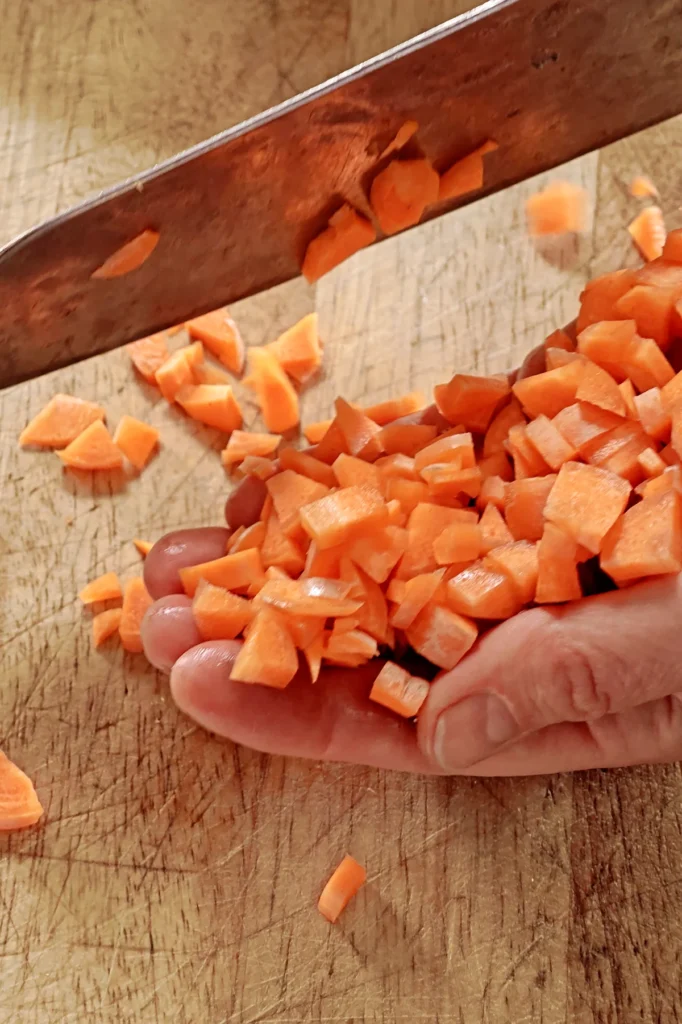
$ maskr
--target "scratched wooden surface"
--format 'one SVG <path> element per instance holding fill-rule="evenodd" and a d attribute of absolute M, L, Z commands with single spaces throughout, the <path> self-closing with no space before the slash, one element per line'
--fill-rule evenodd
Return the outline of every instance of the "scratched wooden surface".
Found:
<path fill-rule="evenodd" d="M 73 597 L 84 581 L 108 567 L 130 576 L 140 569 L 130 540 L 139 534 L 155 539 L 170 527 L 217 522 L 226 486 L 218 461 L 219 438 L 184 419 L 132 379 L 125 355 L 113 353 L 0 394 L 0 583 L 0 745 L 35 777 L 47 813 L 39 829 L 0 840 L 0 1024 L 161 1024 L 327 1021 L 580 1024 L 674 1023 L 682 1019 L 682 785 L 678 766 L 527 780 L 433 780 L 264 757 L 209 737 L 174 712 L 163 677 L 114 648 L 92 654 L 88 618 Z M 0 2 L 0 239 L 72 202 L 455 12 L 454 3 L 401 0 L 380 3 L 243 0 L 239 3 L 155 0 Z M 304 397 L 305 416 L 320 418 L 337 390 L 352 398 L 378 398 L 412 386 L 429 387 L 454 368 L 500 370 L 574 313 L 577 290 L 592 273 L 633 259 L 623 224 L 636 208 L 625 189 L 632 172 L 653 174 L 672 218 L 681 200 L 678 170 L 682 129 L 678 121 L 575 163 L 562 173 L 586 185 L 599 214 L 593 230 L 576 246 L 540 253 L 524 238 L 522 204 L 532 182 L 365 252 L 312 290 L 297 282 L 234 309 L 250 344 L 269 340 L 305 310 L 318 308 L 327 345 L 325 378 Z M 148 419 L 162 429 L 163 451 L 140 478 L 99 481 L 63 474 L 54 455 L 18 452 L 17 430 L 57 389 L 100 400 L 114 423 L 124 410 Z M 330 868 L 347 849 L 367 865 L 370 882 L 335 929 L 314 912 L 315 897 Z"/>

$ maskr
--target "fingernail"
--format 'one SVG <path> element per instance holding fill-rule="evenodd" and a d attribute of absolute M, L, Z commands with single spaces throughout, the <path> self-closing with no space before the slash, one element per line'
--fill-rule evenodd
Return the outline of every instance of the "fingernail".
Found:
<path fill-rule="evenodd" d="M 434 739 L 434 756 L 444 771 L 452 771 L 468 767 L 492 755 L 497 749 L 510 741 L 521 732 L 505 702 L 493 693 L 470 695 L 442 712 L 436 723 Z"/>

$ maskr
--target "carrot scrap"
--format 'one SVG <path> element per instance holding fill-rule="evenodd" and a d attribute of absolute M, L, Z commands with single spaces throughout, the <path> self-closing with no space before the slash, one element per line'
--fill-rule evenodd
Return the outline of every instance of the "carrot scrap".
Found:
<path fill-rule="evenodd" d="M 226 468 L 242 461 L 248 456 L 266 457 L 274 454 L 281 441 L 281 435 L 266 433 L 252 433 L 237 429 L 232 432 L 227 445 L 221 454 L 221 460 Z"/>
<path fill-rule="evenodd" d="M 632 485 L 611 471 L 578 463 L 566 463 L 561 469 L 548 496 L 544 510 L 545 517 L 563 530 L 578 543 L 594 554 L 598 554 L 605 536 L 626 508 Z"/>
<path fill-rule="evenodd" d="M 123 462 L 122 452 L 114 443 L 109 432 L 100 419 L 93 422 L 64 449 L 56 453 L 66 467 L 89 471 L 121 469 Z"/>
<path fill-rule="evenodd" d="M 419 392 L 410 392 L 410 393 L 377 403 L 363 409 L 364 414 L 380 426 L 385 426 L 397 420 L 421 411 L 427 404 L 423 394 Z"/>
<path fill-rule="evenodd" d="M 338 482 L 333 468 L 304 451 L 300 451 L 292 447 L 284 447 L 279 456 L 279 464 L 282 470 L 289 469 L 328 487 L 333 487 Z M 368 464 L 363 462 L 363 467 L 371 468 Z"/>
<path fill-rule="evenodd" d="M 148 555 L 155 543 L 141 539 L 137 538 L 132 541 L 140 554 L 144 559 Z"/>
<path fill-rule="evenodd" d="M 245 359 L 245 346 L 238 328 L 227 308 L 219 308 L 185 322 L 185 326 L 191 338 L 201 341 L 210 352 L 229 370 L 235 374 L 241 374 Z"/>
<path fill-rule="evenodd" d="M 249 352 L 249 362 L 254 389 L 264 422 L 268 431 L 282 434 L 296 427 L 300 418 L 298 397 L 291 383 L 274 354 L 266 348 L 251 348 Z"/>
<path fill-rule="evenodd" d="M 412 718 L 417 715 L 429 692 L 429 683 L 422 678 L 411 676 L 409 672 L 390 661 L 385 663 L 375 680 L 369 695 L 370 699 L 405 718 Z"/>
<path fill-rule="evenodd" d="M 234 554 L 229 554 L 215 560 L 184 568 L 178 572 L 186 595 L 194 596 L 201 579 L 228 590 L 238 590 L 246 588 L 255 576 L 263 575 L 263 565 L 260 553 L 257 549 L 250 548 Z"/>
<path fill-rule="evenodd" d="M 377 233 L 370 221 L 360 215 L 349 204 L 345 204 L 330 217 L 328 226 L 308 244 L 302 266 L 302 274 L 311 285 L 335 267 L 363 248 L 375 241 Z"/>
<path fill-rule="evenodd" d="M 94 616 L 92 622 L 92 627 L 93 641 L 95 648 L 99 647 L 111 636 L 119 631 L 122 615 L 122 608 L 112 608 L 102 611 Z"/>
<path fill-rule="evenodd" d="M 414 120 L 407 120 L 401 126 L 393 139 L 380 154 L 379 159 L 382 159 L 394 152 L 402 149 L 418 130 L 419 126 L 418 122 Z"/>
<path fill-rule="evenodd" d="M 639 175 L 632 178 L 629 188 L 630 193 L 633 197 L 640 198 L 659 198 L 658 190 L 650 178 L 644 175 Z"/>
<path fill-rule="evenodd" d="M 152 605 L 152 600 L 141 577 L 134 577 L 126 583 L 123 595 L 122 613 L 119 628 L 119 633 L 122 645 L 125 650 L 132 653 L 141 653 L 143 648 L 140 630 L 142 621 L 147 610 Z"/>
<path fill-rule="evenodd" d="M 131 416 L 125 415 L 121 419 L 114 434 L 113 442 L 123 453 L 128 460 L 136 469 L 141 470 L 147 463 L 158 443 L 160 435 L 157 429 Z"/>
<path fill-rule="evenodd" d="M 418 223 L 427 207 L 438 201 L 439 193 L 439 177 L 429 161 L 423 158 L 410 160 L 394 159 L 373 180 L 370 191 L 370 204 L 383 232 L 388 235 L 401 231 Z"/>
<path fill-rule="evenodd" d="M 241 409 L 230 385 L 197 385 L 191 384 L 181 388 L 176 395 L 176 401 L 191 418 L 208 426 L 229 433 L 242 427 L 243 419 Z"/>
<path fill-rule="evenodd" d="M 240 635 L 253 618 L 252 602 L 221 587 L 216 586 L 202 579 L 197 586 L 192 603 L 193 616 L 199 632 L 203 640 L 233 639 Z"/>
<path fill-rule="evenodd" d="M 0 750 L 0 831 L 13 831 L 36 824 L 44 812 L 31 780 Z"/>
<path fill-rule="evenodd" d="M 333 423 L 332 419 L 309 424 L 303 427 L 303 433 L 308 443 L 312 445 L 318 444 L 323 438 Z"/>
<path fill-rule="evenodd" d="M 89 583 L 80 591 L 79 598 L 83 604 L 88 605 L 98 602 L 110 600 L 119 600 L 123 595 L 123 593 L 118 576 L 115 572 L 107 572 Z"/>
<path fill-rule="evenodd" d="M 452 199 L 483 188 L 484 179 L 484 155 L 499 149 L 498 145 L 493 140 L 488 140 L 466 156 L 460 159 L 440 176 L 438 200 L 445 200 Z"/>
<path fill-rule="evenodd" d="M 645 207 L 627 227 L 634 243 L 645 260 L 650 261 L 656 259 L 662 255 L 666 239 L 666 230 L 662 210 L 656 205 Z"/>
<path fill-rule="evenodd" d="M 322 351 L 318 331 L 318 316 L 316 312 L 307 315 L 286 331 L 275 341 L 266 346 L 275 356 L 283 370 L 298 383 L 302 385 L 308 382 L 316 373 L 322 362 Z"/>
<path fill-rule="evenodd" d="M 156 384 L 156 373 L 168 358 L 170 354 L 167 347 L 167 333 L 159 332 L 127 345 L 126 349 L 129 354 L 134 367 L 141 376 L 150 384 Z"/>
<path fill-rule="evenodd" d="M 158 244 L 161 235 L 155 230 L 147 229 L 128 242 L 123 245 L 104 261 L 105 262 L 90 274 L 92 279 L 110 279 L 125 275 L 139 268 L 150 256 Z"/>
<path fill-rule="evenodd" d="M 585 189 L 572 183 L 556 181 L 550 184 L 543 190 L 530 197 L 526 203 L 529 233 L 536 237 L 548 235 L 583 232 L 587 225 L 587 194 Z"/>
<path fill-rule="evenodd" d="M 577 566 L 578 558 L 576 540 L 551 522 L 547 522 L 537 548 L 537 564 L 538 568 L 535 600 L 539 603 L 557 603 L 579 599 L 582 595 Z"/>
<path fill-rule="evenodd" d="M 359 863 L 347 854 L 338 866 L 325 886 L 318 902 L 318 908 L 320 912 L 330 923 L 334 923 L 352 898 L 364 884 L 366 880 L 366 871 Z"/>
<path fill-rule="evenodd" d="M 408 641 L 417 653 L 442 669 L 452 670 L 475 643 L 479 631 L 474 622 L 441 604 L 429 603 L 418 615 L 406 631 Z"/>
<path fill-rule="evenodd" d="M 462 424 L 466 430 L 476 433 L 485 433 L 493 417 L 510 393 L 510 386 L 506 375 L 483 377 L 462 374 L 456 374 L 447 385 L 438 385 L 434 390 L 436 405 L 443 416 L 452 424 Z"/>
<path fill-rule="evenodd" d="M 65 394 L 56 394 L 40 412 L 32 419 L 19 436 L 19 445 L 24 446 L 36 446 L 46 448 L 63 448 L 75 440 L 88 427 L 97 421 L 103 421 L 105 417 L 105 410 L 94 403 Z"/>
<path fill-rule="evenodd" d="M 264 685 L 280 689 L 285 688 L 292 680 L 298 670 L 298 657 L 291 633 L 287 627 L 286 616 L 267 605 L 262 605 L 257 611 L 252 621 L 241 649 L 232 667 L 230 674 L 231 680 L 247 683 Z"/>
<path fill-rule="evenodd" d="M 155 380 L 164 398 L 169 402 L 174 402 L 179 391 L 183 388 L 195 384 L 194 371 L 195 366 L 203 362 L 203 346 L 199 341 L 191 345 L 180 348 L 170 355 L 156 371 Z"/>

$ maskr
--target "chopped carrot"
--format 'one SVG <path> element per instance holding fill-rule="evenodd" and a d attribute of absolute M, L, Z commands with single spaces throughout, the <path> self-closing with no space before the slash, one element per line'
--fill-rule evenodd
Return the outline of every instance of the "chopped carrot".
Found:
<path fill-rule="evenodd" d="M 362 484 L 370 486 L 379 491 L 383 490 L 383 479 L 376 466 L 361 459 L 342 452 L 334 462 L 331 468 L 334 483 L 343 488 L 357 484 Z"/>
<path fill-rule="evenodd" d="M 135 538 L 133 542 L 136 548 L 142 557 L 145 558 L 151 550 L 155 543 Z"/>
<path fill-rule="evenodd" d="M 527 439 L 536 449 L 544 461 L 552 470 L 556 471 L 566 462 L 576 458 L 576 451 L 561 433 L 553 421 L 541 414 L 528 424 L 525 429 Z"/>
<path fill-rule="evenodd" d="M 526 203 L 529 233 L 535 237 L 549 235 L 582 232 L 587 228 L 587 194 L 584 188 L 569 182 L 556 181 L 550 184 L 543 190 L 530 197 Z"/>
<path fill-rule="evenodd" d="M 586 361 L 582 367 L 582 371 L 576 394 L 577 402 L 585 402 L 620 416 L 627 416 L 627 407 L 617 384 L 607 371 L 593 363 Z"/>
<path fill-rule="evenodd" d="M 489 478 L 494 478 L 500 480 L 504 483 L 513 480 L 513 470 L 508 456 L 504 451 L 500 451 L 491 456 L 485 457 L 478 462 L 478 468 L 480 469 L 483 483 L 482 487 Z"/>
<path fill-rule="evenodd" d="M 571 353 L 575 351 L 575 341 L 564 329 L 557 329 L 548 336 L 543 343 L 544 348 L 546 353 L 551 350 L 560 350 Z"/>
<path fill-rule="evenodd" d="M 475 468 L 475 458 L 472 435 L 468 433 L 459 433 L 441 437 L 420 450 L 415 456 L 414 466 L 416 471 L 421 474 L 425 467 L 435 464 L 452 463 L 461 469 L 470 469 Z"/>
<path fill-rule="evenodd" d="M 142 578 L 134 577 L 127 582 L 124 589 L 121 620 L 119 626 L 119 633 L 122 645 L 125 650 L 132 653 L 141 653 L 143 649 L 140 631 L 141 624 L 145 614 L 152 603 L 152 599 L 147 590 Z"/>
<path fill-rule="evenodd" d="M 617 301 L 614 308 L 618 316 L 635 321 L 637 332 L 641 337 L 653 339 L 664 351 L 668 349 L 673 339 L 673 327 L 676 301 L 680 298 L 681 288 L 666 289 L 656 285 L 636 284 Z"/>
<path fill-rule="evenodd" d="M 545 517 L 563 530 L 579 544 L 598 555 L 604 538 L 626 507 L 631 489 L 630 484 L 614 473 L 597 467 L 571 462 L 562 466 L 549 495 L 544 510 Z"/>
<path fill-rule="evenodd" d="M 674 489 L 653 498 L 646 498 L 633 506 L 620 517 L 604 541 L 600 558 L 601 568 L 620 584 L 644 577 L 680 572 L 682 568 L 682 496 Z"/>
<path fill-rule="evenodd" d="M 280 467 L 284 470 L 288 469 L 328 487 L 336 486 L 337 479 L 332 468 L 325 463 L 307 453 L 291 447 L 284 447 L 281 452 L 279 458 Z M 361 466 L 371 468 L 368 464 L 363 462 Z"/>
<path fill-rule="evenodd" d="M 329 488 L 318 482 L 293 471 L 286 469 L 275 475 L 266 482 L 268 493 L 272 496 L 275 511 L 285 534 L 299 543 L 305 538 L 300 515 L 301 509 L 322 498 L 329 493 Z"/>
<path fill-rule="evenodd" d="M 655 387 L 634 396 L 633 400 L 636 412 L 644 430 L 654 441 L 665 442 L 670 441 L 671 419 L 670 411 L 663 404 L 661 388 Z"/>
<path fill-rule="evenodd" d="M 386 481 L 384 490 L 388 501 L 396 500 L 400 503 L 402 511 L 408 516 L 419 503 L 429 501 L 429 490 L 427 484 L 421 480 L 413 480 L 396 477 L 391 477 Z"/>
<path fill-rule="evenodd" d="M 354 596 L 362 600 L 362 604 L 355 617 L 356 625 L 376 641 L 382 643 L 390 643 L 388 619 L 388 607 L 386 598 L 379 584 L 374 581 L 363 569 L 344 556 L 339 562 L 339 570 L 341 577 L 352 585 Z M 339 625 L 339 620 L 335 625 Z"/>
<path fill-rule="evenodd" d="M 145 466 L 158 443 L 160 434 L 157 429 L 131 416 L 125 415 L 121 419 L 114 434 L 113 442 L 123 453 L 128 460 L 136 469 L 140 470 Z"/>
<path fill-rule="evenodd" d="M 412 480 L 418 480 L 418 475 L 415 469 L 414 458 L 400 453 L 383 456 L 373 464 L 385 480 L 394 478 Z"/>
<path fill-rule="evenodd" d="M 514 475 L 516 479 L 541 476 L 549 473 L 551 468 L 541 454 L 538 445 L 532 443 L 528 431 L 528 426 L 517 425 L 511 428 L 505 446 L 512 458 L 514 467 Z M 556 445 L 553 449 L 549 443 L 549 438 L 545 435 L 545 446 L 556 459 L 559 455 L 560 442 L 556 441 Z M 543 420 L 540 420 L 540 425 L 536 430 L 536 438 L 541 434 Z"/>
<path fill-rule="evenodd" d="M 251 348 L 249 352 L 249 362 L 255 390 L 262 417 L 269 432 L 276 433 L 284 433 L 296 427 L 300 418 L 298 397 L 293 387 L 273 353 L 264 348 Z"/>
<path fill-rule="evenodd" d="M 587 283 L 580 297 L 580 309 L 577 321 L 576 328 L 578 334 L 593 324 L 603 321 L 618 319 L 615 309 L 616 303 L 624 295 L 637 283 L 637 272 L 629 269 L 623 269 L 601 275 Z"/>
<path fill-rule="evenodd" d="M 479 522 L 482 543 L 481 547 L 484 554 L 498 547 L 512 542 L 514 538 L 506 523 L 500 510 L 490 503 L 484 511 Z"/>
<path fill-rule="evenodd" d="M 219 308 L 185 322 L 185 326 L 191 338 L 201 341 L 212 354 L 229 370 L 235 374 L 241 374 L 245 359 L 245 347 L 239 329 L 226 308 Z"/>
<path fill-rule="evenodd" d="M 215 429 L 228 433 L 241 428 L 243 420 L 241 409 L 230 385 L 189 385 L 181 388 L 176 395 L 176 401 L 191 418 Z"/>
<path fill-rule="evenodd" d="M 379 583 L 385 582 L 405 552 L 407 544 L 407 530 L 398 526 L 388 525 L 380 529 L 372 531 L 362 536 L 352 539 L 347 546 L 347 553 L 351 560 L 359 566 L 374 580 Z"/>
<path fill-rule="evenodd" d="M 369 698 L 401 716 L 407 718 L 412 718 L 417 715 L 429 692 L 429 683 L 422 678 L 413 677 L 405 670 L 391 661 L 385 663 L 373 684 Z"/>
<path fill-rule="evenodd" d="M 313 423 L 303 427 L 303 433 L 309 444 L 314 445 L 319 443 L 323 438 L 332 424 L 333 420 L 326 420 Z"/>
<path fill-rule="evenodd" d="M 324 651 L 324 657 L 333 664 L 356 667 L 367 662 L 378 654 L 378 645 L 375 639 L 363 631 L 358 629 L 347 630 L 343 628 L 338 628 L 338 622 L 327 641 Z"/>
<path fill-rule="evenodd" d="M 99 647 L 111 636 L 119 631 L 122 615 L 122 608 L 118 607 L 105 610 L 95 615 L 92 621 L 92 628 L 93 640 L 95 648 Z"/>
<path fill-rule="evenodd" d="M 460 159 L 441 175 L 440 179 L 438 199 L 442 201 L 456 198 L 482 188 L 484 181 L 484 155 L 499 149 L 498 145 L 493 140 L 488 140 L 466 156 Z"/>
<path fill-rule="evenodd" d="M 287 627 L 286 616 L 267 605 L 262 605 L 258 610 L 252 621 L 241 649 L 231 669 L 230 679 L 244 683 L 259 684 L 281 689 L 289 685 L 298 670 L 298 657 L 292 637 Z"/>
<path fill-rule="evenodd" d="M 395 601 L 396 605 L 391 615 L 391 625 L 399 629 L 406 629 L 411 626 L 419 613 L 432 601 L 443 584 L 446 569 L 442 568 L 431 573 L 419 574 L 406 581 L 393 579 L 389 585 L 388 595 L 391 600 Z"/>
<path fill-rule="evenodd" d="M 156 372 L 170 356 L 167 346 L 167 333 L 159 332 L 127 345 L 126 349 L 137 372 L 150 384 L 156 384 Z"/>
<path fill-rule="evenodd" d="M 254 601 L 254 605 L 258 607 L 263 604 L 269 605 L 289 614 L 297 616 L 326 618 L 351 616 L 358 612 L 363 602 L 349 598 L 353 586 L 348 582 L 317 577 L 308 577 L 300 580 L 271 580 L 265 583 Z"/>
<path fill-rule="evenodd" d="M 64 449 L 56 453 L 66 467 L 89 471 L 120 469 L 123 464 L 123 458 L 120 450 L 114 443 L 108 430 L 101 420 L 95 420 Z"/>
<path fill-rule="evenodd" d="M 488 457 L 504 450 L 504 443 L 508 437 L 509 431 L 513 426 L 526 424 L 526 419 L 522 412 L 521 405 L 517 398 L 512 395 L 510 402 L 504 405 L 493 418 L 486 432 L 483 445 L 483 456 Z"/>
<path fill-rule="evenodd" d="M 192 366 L 193 382 L 197 384 L 219 384 L 223 385 L 232 383 L 230 376 L 218 367 L 204 361 Z"/>
<path fill-rule="evenodd" d="M 284 371 L 301 385 L 307 382 L 315 375 L 322 363 L 322 352 L 318 331 L 318 316 L 316 312 L 307 315 L 273 341 L 266 348 L 273 353 Z"/>
<path fill-rule="evenodd" d="M 638 465 L 638 455 L 653 443 L 639 423 L 628 420 L 612 430 L 602 435 L 583 448 L 583 457 L 594 466 L 609 470 L 633 484 L 639 483 L 641 479 L 641 472 Z"/>
<path fill-rule="evenodd" d="M 506 481 L 499 476 L 491 475 L 483 480 L 480 493 L 476 501 L 477 507 L 483 511 L 489 503 L 501 510 L 504 508 L 506 489 Z"/>
<path fill-rule="evenodd" d="M 381 440 L 382 429 L 360 410 L 351 405 L 342 398 L 338 398 L 335 403 L 336 415 L 336 423 L 345 441 L 349 454 L 371 462 L 385 452 Z"/>
<path fill-rule="evenodd" d="M 281 441 L 281 435 L 266 433 L 252 433 L 237 429 L 232 432 L 227 445 L 221 454 L 223 465 L 227 468 L 249 456 L 267 457 L 274 454 Z"/>
<path fill-rule="evenodd" d="M 297 543 L 285 534 L 278 518 L 274 512 L 267 517 L 265 524 L 265 534 L 260 549 L 263 566 L 267 568 L 272 567 L 279 567 L 294 576 L 304 571 L 306 560 L 303 551 Z"/>
<path fill-rule="evenodd" d="M 628 377 L 640 392 L 654 386 L 662 386 L 674 377 L 674 370 L 655 341 L 637 336 L 635 321 L 613 321 L 594 324 L 577 337 L 579 350 L 618 380 Z"/>
<path fill-rule="evenodd" d="M 578 599 L 582 596 L 577 567 L 577 545 L 575 539 L 550 522 L 547 522 L 537 548 L 538 569 L 537 584 L 535 599 L 537 603 L 559 603 Z"/>
<path fill-rule="evenodd" d="M 372 405 L 363 409 L 364 414 L 380 426 L 385 426 L 397 420 L 420 411 L 427 405 L 426 400 L 421 392 L 410 392 L 410 393 Z"/>
<path fill-rule="evenodd" d="M 634 402 L 635 394 L 635 390 L 631 381 L 627 378 L 618 385 L 619 390 L 624 401 L 626 409 L 626 415 L 631 418 L 637 418 L 637 410 Z"/>
<path fill-rule="evenodd" d="M 19 436 L 19 445 L 24 446 L 36 446 L 46 448 L 63 448 L 80 436 L 85 429 L 97 421 L 103 421 L 105 417 L 105 410 L 94 403 L 63 394 L 56 394 L 40 412 L 32 419 Z"/>
<path fill-rule="evenodd" d="M 328 465 L 332 465 L 341 453 L 349 454 L 349 450 L 345 440 L 344 436 L 335 418 L 330 424 L 322 439 L 309 454 Z"/>
<path fill-rule="evenodd" d="M 376 240 L 376 232 L 370 221 L 360 215 L 349 204 L 345 204 L 330 217 L 328 226 L 308 244 L 302 266 L 302 274 L 311 285 L 325 274 L 360 250 Z"/>
<path fill-rule="evenodd" d="M 581 455 L 586 447 L 596 438 L 621 424 L 623 419 L 617 415 L 583 402 L 573 404 L 564 408 L 554 417 L 553 422 L 572 447 Z"/>
<path fill-rule="evenodd" d="M 204 641 L 226 639 L 233 639 L 240 635 L 253 618 L 253 609 L 250 601 L 202 579 L 199 583 L 195 592 L 192 605 L 193 616 L 199 633 Z"/>
<path fill-rule="evenodd" d="M 301 520 L 305 530 L 322 550 L 347 542 L 367 530 L 385 525 L 387 518 L 386 505 L 380 493 L 373 488 L 361 485 L 348 487 L 329 494 L 300 509 Z"/>
<path fill-rule="evenodd" d="M 485 433 L 499 407 L 510 394 L 510 387 L 507 377 L 503 375 L 484 377 L 461 374 L 456 374 L 447 385 L 438 385 L 434 390 L 436 405 L 443 416 L 452 424 L 462 424 L 466 430 L 476 433 Z"/>
<path fill-rule="evenodd" d="M 483 565 L 489 568 L 507 575 L 515 587 L 523 604 L 531 602 L 535 597 L 538 575 L 538 562 L 537 545 L 524 540 L 520 540 L 497 547 L 490 551 L 483 559 Z"/>
<path fill-rule="evenodd" d="M 518 592 L 507 575 L 486 567 L 480 562 L 463 570 L 447 582 L 446 587 L 447 601 L 450 608 L 457 613 L 474 618 L 488 620 L 502 620 L 517 614 L 522 605 Z"/>
<path fill-rule="evenodd" d="M 680 291 L 682 287 L 682 267 L 679 260 L 666 259 L 661 256 L 648 262 L 636 272 L 634 284 L 654 285 L 661 288 Z"/>
<path fill-rule="evenodd" d="M 543 532 L 545 507 L 548 496 L 556 480 L 556 476 L 550 475 L 544 477 L 530 478 L 510 482 L 506 489 L 504 513 L 507 524 L 515 540 L 535 541 L 540 539 Z"/>
<path fill-rule="evenodd" d="M 472 562 L 479 558 L 483 551 L 483 536 L 479 524 L 474 522 L 458 522 L 449 526 L 434 540 L 433 551 L 436 562 L 440 565 L 450 565 L 458 563 Z"/>
<path fill-rule="evenodd" d="M 534 417 L 542 414 L 551 419 L 565 407 L 575 402 L 577 389 L 583 376 L 583 364 L 578 361 L 572 361 L 561 367 L 517 381 L 513 386 L 514 393 L 521 403 L 527 415 Z"/>
<path fill-rule="evenodd" d="M 370 204 L 383 232 L 388 236 L 418 223 L 427 207 L 438 201 L 439 185 L 439 177 L 429 161 L 423 158 L 410 160 L 394 159 L 373 180 L 370 191 Z"/>
<path fill-rule="evenodd" d="M 633 178 L 629 187 L 630 194 L 634 197 L 639 198 L 659 198 L 658 190 L 650 178 L 644 175 L 638 175 Z"/>
<path fill-rule="evenodd" d="M 682 458 L 682 405 L 678 405 L 673 408 L 671 418 L 671 430 L 670 441 L 672 449 L 681 460 Z"/>
<path fill-rule="evenodd" d="M 429 495 L 434 498 L 451 497 L 455 498 L 461 494 L 476 498 L 480 492 L 482 477 L 480 469 L 476 467 L 463 469 L 456 463 L 437 463 L 423 467 L 421 474 L 428 486 Z"/>
<path fill-rule="evenodd" d="M 233 533 L 228 543 L 227 553 L 232 554 L 247 550 L 250 548 L 261 548 L 264 542 L 266 534 L 266 523 L 258 521 L 247 527 L 241 527 Z"/>
<path fill-rule="evenodd" d="M 31 780 L 0 750 L 0 831 L 13 831 L 36 824 L 43 814 L 43 808 L 38 798 Z"/>
<path fill-rule="evenodd" d="M 160 237 L 158 231 L 147 229 L 119 248 L 110 256 L 89 276 L 94 279 L 110 279 L 125 275 L 139 268 L 149 257 L 156 247 Z"/>
<path fill-rule="evenodd" d="M 194 366 L 203 361 L 203 348 L 200 342 L 177 350 L 156 370 L 155 379 L 163 396 L 168 402 L 174 402 L 179 391 L 183 388 L 194 384 Z"/>
<path fill-rule="evenodd" d="M 318 902 L 318 910 L 330 923 L 334 923 L 352 898 L 364 884 L 366 880 L 366 870 L 350 856 L 346 855 L 338 866 L 325 886 Z"/>
<path fill-rule="evenodd" d="M 413 120 L 407 120 L 401 126 L 393 139 L 381 153 L 378 159 L 382 159 L 394 152 L 403 148 L 406 144 L 418 130 L 419 126 L 417 121 Z"/>
<path fill-rule="evenodd" d="M 246 456 L 236 468 L 235 472 L 238 477 L 254 476 L 264 481 L 268 480 L 277 473 L 277 469 L 276 465 L 271 458 L 259 456 Z"/>
<path fill-rule="evenodd" d="M 682 229 L 676 229 L 669 232 L 666 239 L 662 254 L 664 260 L 674 263 L 682 263 Z"/>
<path fill-rule="evenodd" d="M 666 464 L 659 454 L 652 449 L 646 448 L 636 457 L 640 468 L 647 478 L 653 478 L 662 475 L 666 468 Z"/>
<path fill-rule="evenodd" d="M 403 455 L 412 457 L 437 436 L 437 427 L 429 425 L 392 423 L 383 427 L 378 436 L 379 442 L 383 451 L 388 455 Z"/>
<path fill-rule="evenodd" d="M 546 370 L 557 369 L 573 362 L 581 362 L 585 363 L 584 357 L 574 350 L 569 351 L 563 348 L 547 348 L 545 351 L 545 358 Z"/>
<path fill-rule="evenodd" d="M 123 593 L 118 576 L 115 572 L 108 572 L 87 584 L 79 593 L 79 598 L 83 604 L 88 605 L 98 602 L 110 600 L 117 600 L 121 599 Z"/>
<path fill-rule="evenodd" d="M 453 509 L 425 502 L 417 504 L 410 514 L 408 522 L 408 535 L 405 553 L 396 571 L 398 579 L 407 580 L 414 576 L 435 571 L 439 568 L 434 552 L 434 542 L 448 527 L 464 522 L 477 522 L 478 517 L 474 510 Z"/>
<path fill-rule="evenodd" d="M 406 631 L 408 641 L 415 651 L 438 667 L 447 670 L 453 669 L 475 643 L 478 632 L 475 623 L 441 604 L 428 603 Z"/>
<path fill-rule="evenodd" d="M 254 577 L 263 574 L 263 565 L 259 550 L 251 548 L 234 554 L 229 554 L 214 560 L 181 569 L 179 575 L 187 596 L 194 596 L 201 579 L 227 590 L 239 590 L 247 587 Z"/>
<path fill-rule="evenodd" d="M 666 230 L 662 210 L 656 205 L 645 207 L 627 227 L 634 243 L 645 260 L 649 261 L 661 257 L 666 239 Z"/>

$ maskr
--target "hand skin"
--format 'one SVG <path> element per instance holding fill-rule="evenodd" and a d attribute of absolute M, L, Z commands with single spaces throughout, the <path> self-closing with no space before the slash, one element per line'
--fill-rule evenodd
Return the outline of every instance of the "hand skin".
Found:
<path fill-rule="evenodd" d="M 171 691 L 179 708 L 208 730 L 246 746 L 274 754 L 357 763 L 411 772 L 489 776 L 513 776 L 674 761 L 682 759 L 682 577 L 664 577 L 564 606 L 528 609 L 485 634 L 460 665 L 436 678 L 415 727 L 367 699 L 377 668 L 373 663 L 357 670 L 326 668 L 313 687 L 304 671 L 284 691 L 230 682 L 230 669 L 240 645 L 238 641 L 201 642 L 192 616 L 190 599 L 183 595 L 178 569 L 224 555 L 229 529 L 210 528 L 169 533 L 151 549 L 144 567 L 145 582 L 155 601 L 141 626 L 145 652 L 152 664 L 170 674 Z M 265 486 L 249 477 L 227 501 L 226 518 L 230 530 L 257 520 L 265 495 Z M 523 373 L 540 370 L 537 354 L 524 363 Z"/>

